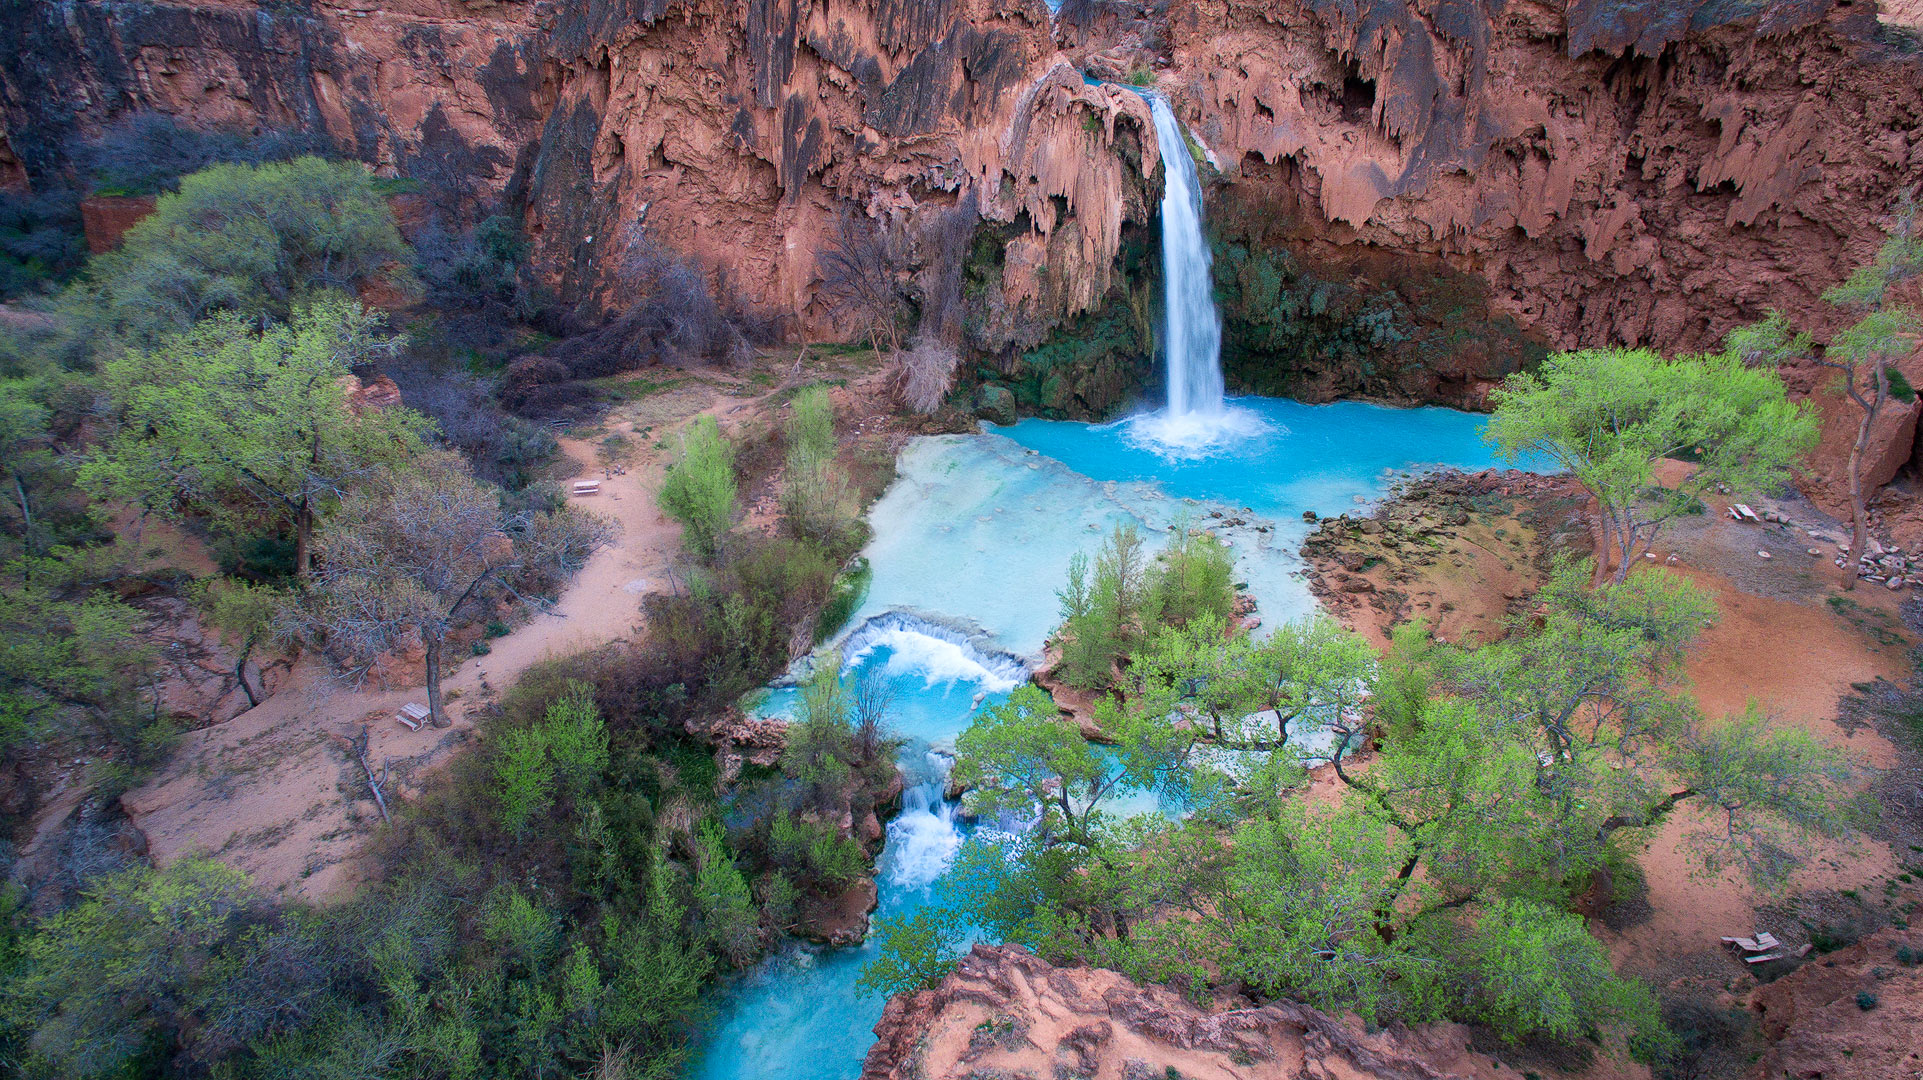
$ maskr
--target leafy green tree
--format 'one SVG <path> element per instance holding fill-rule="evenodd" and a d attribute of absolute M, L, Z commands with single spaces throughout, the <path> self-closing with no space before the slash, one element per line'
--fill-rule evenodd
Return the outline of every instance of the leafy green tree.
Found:
<path fill-rule="evenodd" d="M 52 557 L 17 560 L 0 568 L 0 756 L 11 755 L 21 746 L 48 733 L 58 719 L 70 710 L 79 710 L 115 737 L 140 737 L 138 698 L 154 654 L 140 633 L 146 620 L 137 610 L 78 578 L 83 569 L 57 549 Z"/>
<path fill-rule="evenodd" d="M 1155 596 L 1149 572 L 1149 561 L 1144 540 L 1133 523 L 1116 524 L 1091 565 L 1085 555 L 1078 552 L 1071 561 L 1066 584 L 1058 594 L 1063 622 L 1058 635 L 1062 656 L 1060 669 L 1065 680 L 1081 690 L 1107 687 L 1113 680 L 1113 669 L 1156 616 L 1151 606 Z"/>
<path fill-rule="evenodd" d="M 786 427 L 787 450 L 782 489 L 783 522 L 794 535 L 821 544 L 830 551 L 843 552 L 853 547 L 860 520 L 847 476 L 835 461 L 836 447 L 832 401 L 826 386 L 816 385 L 801 390 L 792 401 Z"/>
<path fill-rule="evenodd" d="M 660 507 L 684 526 L 684 538 L 692 551 L 703 560 L 713 561 L 721 552 L 723 540 L 732 523 L 736 507 L 736 481 L 734 471 L 734 449 L 711 416 L 701 416 L 683 433 L 680 457 L 668 468 L 659 497 Z"/>
<path fill-rule="evenodd" d="M 1613 973 L 1605 946 L 1588 932 L 1580 916 L 1525 899 L 1498 900 L 1478 913 L 1470 929 L 1451 928 L 1455 955 L 1449 991 L 1460 1004 L 1458 1014 L 1481 1020 L 1510 1042 L 1534 1036 L 1566 1040 L 1594 1034 L 1606 1024 L 1627 1024 L 1637 1031 L 1658 1031 L 1661 1027 L 1656 998 L 1646 985 Z"/>
<path fill-rule="evenodd" d="M 238 646 L 235 655 L 234 677 L 252 705 L 257 706 L 261 701 L 248 677 L 247 666 L 256 648 L 271 638 L 290 600 L 283 592 L 268 585 L 252 583 L 236 578 L 226 578 L 199 587 L 195 594 L 208 621 L 234 638 Z"/>
<path fill-rule="evenodd" d="M 888 996 L 932 988 L 954 970 L 959 936 L 951 922 L 937 913 L 924 910 L 876 918 L 873 933 L 880 946 L 879 956 L 863 969 L 857 981 L 857 988 L 861 993 Z"/>
<path fill-rule="evenodd" d="M 8 1018 L 31 1031 L 28 1069 L 39 1074 L 77 1077 L 118 1076 L 139 1059 L 163 1055 L 181 1038 L 215 1052 L 272 1034 L 305 1020 L 325 992 L 326 968 L 311 939 L 280 922 L 250 890 L 242 874 L 210 859 L 183 859 L 162 870 L 140 867 L 90 883 L 82 903 L 42 923 L 26 942 L 24 972 L 5 992 Z"/>
<path fill-rule="evenodd" d="M 735 966 L 744 966 L 753 959 L 759 949 L 758 918 L 747 880 L 734 862 L 719 823 L 710 820 L 703 822 L 698 834 L 698 856 L 695 879 L 696 908 L 711 941 Z"/>
<path fill-rule="evenodd" d="M 974 924 L 1062 961 L 1098 965 L 1203 991 L 1219 979 L 1369 1017 L 1479 1019 L 1510 1037 L 1569 1038 L 1623 1026 L 1650 1035 L 1656 1020 L 1648 991 L 1616 977 L 1569 907 L 1616 858 L 1619 838 L 1687 814 L 1694 848 L 1706 869 L 1739 868 L 1764 885 L 1780 885 L 1811 836 L 1841 836 L 1857 814 L 1851 763 L 1797 729 L 1773 730 L 1757 715 L 1710 724 L 1688 697 L 1682 662 L 1714 608 L 1686 581 L 1652 570 L 1591 591 L 1586 566 L 1563 562 L 1538 597 L 1539 612 L 1516 620 L 1504 641 L 1467 652 L 1404 638 L 1382 664 L 1358 638 L 1326 622 L 1279 629 L 1268 643 L 1228 637 L 1210 620 L 1164 630 L 1130 661 L 1123 702 L 1099 712 L 1113 748 L 1090 747 L 1039 690 L 1025 688 L 980 716 L 958 741 L 955 774 L 978 812 L 1027 823 L 1013 840 L 971 839 L 946 880 L 953 904 L 929 917 Z M 904 954 L 875 971 L 874 980 L 906 980 L 931 964 L 930 923 L 900 937 Z M 1340 792 L 1333 803 L 1279 797 L 1312 761 L 1330 764 Z M 1197 811 L 1181 822 L 1120 808 L 1148 793 Z M 1366 770 L 1351 759 L 1367 732 L 1389 731 Z"/>
<path fill-rule="evenodd" d="M 119 250 L 96 257 L 67 307 L 97 332 L 119 336 L 138 346 L 152 346 L 220 312 L 233 312 L 241 321 L 286 320 L 326 292 L 349 293 L 375 283 L 411 288 L 410 252 L 395 225 L 391 211 L 362 164 L 306 157 L 263 165 L 217 164 L 181 179 L 179 191 L 161 195 L 154 212 L 128 231 Z"/>
<path fill-rule="evenodd" d="M 1777 486 L 1816 443 L 1816 425 L 1806 406 L 1791 403 L 1775 373 L 1747 367 L 1733 354 L 1667 359 L 1648 349 L 1601 348 L 1551 355 L 1537 372 L 1516 372 L 1491 396 L 1496 406 L 1486 434 L 1504 460 L 1545 459 L 1572 473 L 1597 501 L 1600 530 L 1616 563 L 1612 577 L 1618 583 L 1667 522 L 1698 507 L 1702 494 L 1723 485 L 1742 494 Z M 1662 459 L 1687 456 L 1696 465 L 1687 478 L 1669 487 L 1658 481 L 1656 467 Z M 1604 575 L 1606 560 L 1598 555 L 1597 581 Z"/>
<path fill-rule="evenodd" d="M 388 347 L 375 337 L 382 318 L 353 304 L 330 300 L 299 312 L 291 324 L 260 331 L 239 315 L 218 315 L 150 350 L 133 350 L 110 362 L 103 376 L 115 399 L 121 425 L 82 469 L 80 481 L 98 499 L 124 499 L 146 510 L 168 514 L 207 513 L 237 529 L 262 518 L 294 533 L 298 575 L 310 573 L 312 529 L 323 511 L 344 492 L 418 453 L 428 422 L 403 408 L 355 411 L 348 402 L 348 376 Z"/>

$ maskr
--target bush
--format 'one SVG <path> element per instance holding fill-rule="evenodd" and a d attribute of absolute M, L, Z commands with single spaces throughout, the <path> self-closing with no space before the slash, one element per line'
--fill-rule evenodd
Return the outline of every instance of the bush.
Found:
<path fill-rule="evenodd" d="M 1190 529 L 1179 521 L 1172 530 L 1174 534 L 1153 572 L 1154 606 L 1162 622 L 1169 626 L 1182 627 L 1197 619 L 1207 618 L 1226 622 L 1232 612 L 1235 594 L 1232 555 L 1227 545 L 1213 534 Z"/>
<path fill-rule="evenodd" d="M 91 283 L 71 300 L 72 314 L 98 330 L 128 335 L 135 343 L 150 344 L 167 334 L 184 331 L 205 316 L 220 309 L 283 320 L 328 289 L 352 292 L 375 282 L 410 288 L 409 250 L 395 226 L 392 214 L 363 165 L 304 157 L 290 162 L 261 165 L 218 164 L 183 178 L 178 192 L 160 196 L 154 213 L 127 231 L 123 247 L 94 259 Z"/>
<path fill-rule="evenodd" d="M 901 369 L 901 399 L 913 410 L 926 416 L 939 410 L 953 386 L 959 355 L 953 347 L 924 335 L 917 339 L 910 348 L 896 355 Z"/>
<path fill-rule="evenodd" d="M 831 554 L 850 552 L 859 545 L 860 517 L 846 472 L 837 464 L 832 402 L 826 387 L 814 386 L 802 390 L 793 401 L 787 425 L 787 450 L 782 489 L 784 524 L 793 535 L 816 542 Z"/>
<path fill-rule="evenodd" d="M 712 416 L 701 416 L 682 434 L 682 451 L 677 461 L 668 468 L 659 498 L 661 509 L 684 526 L 684 538 L 690 550 L 704 561 L 712 561 L 721 554 L 724 539 L 735 513 L 736 485 L 734 470 L 734 449 Z"/>

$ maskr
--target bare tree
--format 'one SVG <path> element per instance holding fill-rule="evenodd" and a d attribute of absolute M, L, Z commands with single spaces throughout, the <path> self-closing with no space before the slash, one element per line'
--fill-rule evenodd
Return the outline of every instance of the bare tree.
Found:
<path fill-rule="evenodd" d="M 844 210 L 826 247 L 817 251 L 817 262 L 821 275 L 821 293 L 832 311 L 857 323 L 864 339 L 871 348 L 898 351 L 901 340 L 901 323 L 907 303 L 898 281 L 897 268 L 901 260 L 894 234 L 882 223 L 861 219 L 851 211 Z"/>
<path fill-rule="evenodd" d="M 422 642 L 431 717 L 436 726 L 448 726 L 440 688 L 445 640 L 466 609 L 501 595 L 524 601 L 515 583 L 531 576 L 565 577 L 610 536 L 610 526 L 565 508 L 548 514 L 504 514 L 494 491 L 473 480 L 452 455 L 436 455 L 421 469 L 394 474 L 382 485 L 344 500 L 317 538 L 320 567 L 303 617 L 309 631 L 317 631 L 360 672 L 412 633 Z"/>
<path fill-rule="evenodd" d="M 901 367 L 901 396 L 904 402 L 920 414 L 932 414 L 941 407 L 953 385 L 955 371 L 961 361 L 955 348 L 932 336 L 919 336 L 911 348 L 896 354 Z"/>
<path fill-rule="evenodd" d="M 876 760 L 882 753 L 888 741 L 886 720 L 894 705 L 897 687 L 883 667 L 870 667 L 856 682 L 851 692 L 849 708 L 858 763 L 864 767 Z"/>

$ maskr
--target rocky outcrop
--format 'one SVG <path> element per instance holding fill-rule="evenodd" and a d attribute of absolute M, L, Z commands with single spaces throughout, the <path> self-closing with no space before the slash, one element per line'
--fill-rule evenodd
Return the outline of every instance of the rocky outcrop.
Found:
<path fill-rule="evenodd" d="M 1923 1074 L 1923 958 L 1923 932 L 1887 928 L 1862 941 L 1812 961 L 1754 992 L 1750 1005 L 1771 1045 L 1749 1073 L 1753 1080 L 1774 1080 L 1781 1077 L 1820 1077 L 1826 1080 L 1877 1080 Z"/>
<path fill-rule="evenodd" d="M 1448 1024 L 1423 1031 L 1392 1029 L 1366 1034 L 1356 1025 L 1290 1002 L 1207 1011 L 1165 988 L 1138 985 L 1111 971 L 1055 968 L 1018 947 L 977 945 L 937 988 L 892 998 L 875 1030 L 879 1040 L 866 1057 L 861 1080 L 940 1080 L 995 1076 L 1115 1077 L 1148 1080 L 1177 1075 L 1198 1080 L 1322 1077 L 1356 1080 L 1440 1080 L 1451 1077 L 1514 1077 L 1519 1075 L 1467 1050 L 1460 1030 Z"/>
<path fill-rule="evenodd" d="M 158 108 L 203 124 L 303 126 L 378 165 L 419 177 L 453 211 L 502 193 L 523 210 L 543 267 L 571 295 L 619 298 L 618 255 L 637 222 L 725 277 L 734 290 L 810 335 L 842 330 L 819 296 L 821 249 L 843 213 L 899 239 L 906 273 L 933 257 L 918 226 L 957 208 L 1008 228 L 999 238 L 996 341 L 1026 348 L 1054 321 L 1096 306 L 1107 292 L 1124 222 L 1149 220 L 1139 177 L 1157 161 L 1140 100 L 1125 88 L 1085 82 L 1083 70 L 1116 77 L 1154 71 L 1232 191 L 1259 204 L 1274 226 L 1268 239 L 1336 258 L 1353 249 L 1424 255 L 1488 285 L 1487 304 L 1553 345 L 1627 340 L 1693 348 L 1771 305 L 1820 316 L 1817 294 L 1870 252 L 1889 193 L 1923 175 L 1923 75 L 1910 7 L 1803 0 L 1748 5 L 1631 0 L 1177 0 L 1153 7 L 1103 0 L 1056 21 L 1039 0 L 801 1 L 573 0 L 542 4 L 447 0 L 323 0 L 293 8 L 235 2 L 69 5 L 40 0 L 6 21 L 0 87 L 10 152 L 32 177 L 60 172 L 69 135 L 130 108 Z M 925 307 L 936 284 L 906 286 Z"/>
<path fill-rule="evenodd" d="M 1431 255 L 1488 283 L 1493 305 L 1557 346 L 1625 342 L 1681 349 L 1707 346 L 1732 325 L 1774 306 L 1813 321 L 1831 320 L 1818 294 L 1872 254 L 1894 193 L 1923 176 L 1923 70 L 1914 33 L 1878 22 L 1870 5 L 1811 0 L 1750 5 L 1609 0 L 1509 3 L 1338 3 L 1333 0 L 1194 0 L 1171 9 L 1169 29 L 1175 67 L 1161 80 L 1220 160 L 1230 185 L 1259 190 L 1291 240 L 1319 250 L 1366 248 Z"/>

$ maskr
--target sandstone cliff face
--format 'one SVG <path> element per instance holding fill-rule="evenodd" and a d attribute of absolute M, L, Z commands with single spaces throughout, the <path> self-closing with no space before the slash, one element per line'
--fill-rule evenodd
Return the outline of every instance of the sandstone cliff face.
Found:
<path fill-rule="evenodd" d="M 1289 1003 L 1208 1013 L 1164 988 L 1138 986 L 1113 972 L 1091 969 L 1056 969 L 1018 947 L 977 945 L 938 988 L 892 999 L 876 1029 L 878 1040 L 866 1059 L 861 1080 L 959 1080 L 965 1076 L 1155 1079 L 1176 1075 L 1197 1080 L 1314 1080 L 1441 1080 L 1445 1078 L 1516 1077 L 1521 1074 L 1467 1051 L 1461 1030 L 1446 1024 L 1425 1032 L 1385 1031 L 1370 1035 L 1315 1010 Z"/>
<path fill-rule="evenodd" d="M 1219 166 L 1228 196 L 1263 207 L 1274 241 L 1339 260 L 1357 251 L 1418 254 L 1487 283 L 1489 305 L 1555 346 L 1618 340 L 1694 348 L 1770 305 L 1822 318 L 1816 295 L 1871 251 L 1890 192 L 1923 176 L 1923 80 L 1911 7 L 1812 0 L 1730 4 L 1613 0 L 1175 0 L 1144 6 L 1105 0 L 1058 22 L 1039 0 L 566 0 L 539 4 L 457 0 L 319 0 L 301 7 L 230 2 L 65 4 L 38 0 L 5 22 L 0 84 L 11 154 L 30 177 L 59 170 L 66 138 L 132 108 L 157 108 L 202 123 L 262 123 L 324 130 L 349 152 L 427 180 L 456 210 L 502 192 L 522 208 L 544 267 L 569 296 L 619 298 L 611 271 L 634 223 L 724 275 L 733 289 L 812 335 L 839 330 L 818 297 L 817 250 L 842 211 L 906 236 L 906 266 L 934 258 L 914 241 L 931 216 L 961 208 L 1004 228 L 996 345 L 1030 346 L 1049 324 L 1103 300 L 1125 223 L 1149 220 L 1142 179 L 1158 159 L 1138 97 L 1082 78 L 1163 64 L 1156 77 Z"/>

